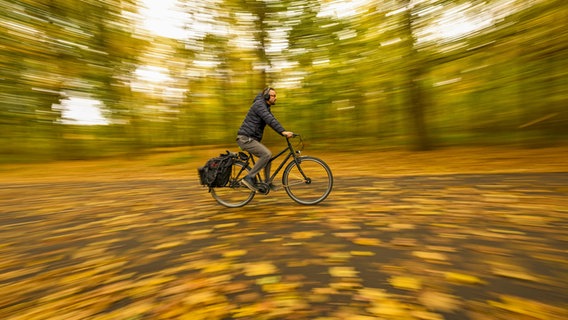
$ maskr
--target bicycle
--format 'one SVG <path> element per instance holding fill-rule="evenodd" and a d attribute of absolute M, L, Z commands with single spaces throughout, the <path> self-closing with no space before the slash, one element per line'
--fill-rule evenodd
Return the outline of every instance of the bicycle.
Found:
<path fill-rule="evenodd" d="M 211 188 L 212 197 L 220 204 L 232 208 L 242 207 L 252 201 L 257 192 L 267 196 L 271 190 L 270 186 L 279 172 L 284 168 L 282 175 L 282 186 L 292 200 L 303 205 L 315 205 L 326 199 L 332 190 L 333 182 L 333 177 L 330 167 L 322 160 L 316 157 L 300 155 L 304 145 L 301 135 L 294 134 L 293 138 L 299 138 L 298 149 L 293 146 L 290 138 L 286 138 L 287 147 L 271 158 L 270 163 L 287 153 L 284 159 L 266 182 L 262 181 L 260 172 L 255 176 L 257 191 L 253 191 L 246 187 L 241 181 L 250 171 L 255 162 L 253 155 L 249 152 L 240 151 L 231 153 L 234 159 L 229 180 L 225 186 Z"/>

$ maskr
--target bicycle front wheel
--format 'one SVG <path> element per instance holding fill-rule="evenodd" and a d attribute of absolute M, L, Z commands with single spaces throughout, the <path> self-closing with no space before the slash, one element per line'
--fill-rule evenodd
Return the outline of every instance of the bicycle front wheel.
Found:
<path fill-rule="evenodd" d="M 220 204 L 230 208 L 234 208 L 241 207 L 249 203 L 253 198 L 256 193 L 245 186 L 241 184 L 241 180 L 249 173 L 250 169 L 244 162 L 235 162 L 231 168 L 232 172 L 229 181 L 226 186 L 213 188 L 211 189 L 211 193 L 214 199 Z"/>
<path fill-rule="evenodd" d="M 300 204 L 307 205 L 311 205 L 316 204 L 324 200 L 331 192 L 333 184 L 333 178 L 331 170 L 325 162 L 317 158 L 308 156 L 298 157 L 298 161 L 293 161 L 289 163 L 283 173 L 282 179 L 283 185 L 289 197 Z"/>

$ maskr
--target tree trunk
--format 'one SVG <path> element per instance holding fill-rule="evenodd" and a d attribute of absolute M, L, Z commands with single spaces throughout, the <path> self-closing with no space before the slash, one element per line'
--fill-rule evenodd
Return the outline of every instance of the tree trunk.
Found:
<path fill-rule="evenodd" d="M 427 93 L 422 84 L 423 80 L 428 74 L 427 62 L 420 57 L 420 53 L 416 47 L 416 41 L 414 36 L 412 11 L 411 4 L 409 0 L 402 1 L 407 8 L 404 18 L 403 25 L 407 46 L 407 68 L 405 89 L 407 90 L 407 99 L 410 123 L 411 143 L 412 149 L 417 150 L 428 150 L 431 148 L 426 125 L 425 116 L 427 105 L 426 99 Z"/>
<path fill-rule="evenodd" d="M 409 107 L 408 109 L 411 122 L 412 148 L 416 150 L 427 150 L 431 149 L 426 123 L 426 119 L 425 114 L 428 106 L 427 99 L 427 94 L 425 89 L 422 84 L 422 80 L 427 73 L 427 68 L 415 66 L 408 71 L 408 87 Z"/>

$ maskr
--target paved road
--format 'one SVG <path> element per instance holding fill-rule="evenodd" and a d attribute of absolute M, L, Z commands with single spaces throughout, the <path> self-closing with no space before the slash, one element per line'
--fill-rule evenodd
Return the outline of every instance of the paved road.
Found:
<path fill-rule="evenodd" d="M 568 173 L 515 174 L 364 177 L 338 178 L 331 196 L 319 206 L 299 206 L 287 197 L 284 190 L 255 198 L 246 208 L 228 209 L 219 206 L 196 182 L 179 179 L 0 184 L 0 319 L 402 319 L 567 319 L 568 304 Z"/>

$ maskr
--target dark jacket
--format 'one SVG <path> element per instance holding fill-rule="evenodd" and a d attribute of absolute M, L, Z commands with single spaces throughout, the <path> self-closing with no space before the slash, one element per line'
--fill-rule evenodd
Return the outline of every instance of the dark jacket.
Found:
<path fill-rule="evenodd" d="M 263 98 L 262 93 L 260 93 L 255 98 L 252 105 L 247 114 L 237 134 L 247 136 L 259 142 L 262 140 L 264 129 L 267 124 L 275 131 L 280 134 L 285 131 L 286 131 L 271 112 L 270 107 Z"/>

